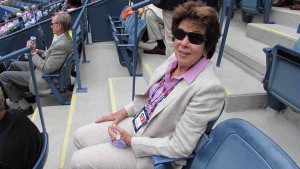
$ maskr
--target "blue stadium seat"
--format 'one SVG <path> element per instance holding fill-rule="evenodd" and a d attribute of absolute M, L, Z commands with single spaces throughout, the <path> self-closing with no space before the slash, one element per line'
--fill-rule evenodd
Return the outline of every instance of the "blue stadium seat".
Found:
<path fill-rule="evenodd" d="M 127 21 L 125 25 L 124 32 L 126 34 L 118 34 L 117 32 L 113 32 L 113 36 L 119 57 L 119 61 L 121 65 L 122 66 L 127 68 L 131 77 L 133 74 L 134 69 L 133 56 L 133 51 L 134 45 L 138 46 L 138 44 L 142 36 L 146 29 L 146 21 L 142 19 L 138 19 L 137 35 L 137 39 L 135 41 L 134 36 L 134 28 L 135 24 L 134 19 L 134 15 L 132 15 L 127 18 L 131 21 Z"/>
<path fill-rule="evenodd" d="M 74 63 L 74 52 L 70 53 L 72 54 L 69 54 L 61 68 L 59 74 L 43 74 L 43 76 L 42 77 L 47 81 L 50 88 L 52 92 L 55 96 L 58 102 L 62 105 L 67 105 L 71 103 L 67 101 L 62 97 L 61 93 L 64 93 L 68 91 L 68 87 L 70 86 L 71 82 L 71 77 L 70 79 L 71 74 L 72 66 Z M 57 81 L 58 78 L 58 83 Z"/>
<path fill-rule="evenodd" d="M 300 51 L 298 51 L 285 47 L 281 45 L 276 45 L 272 51 L 273 58 L 268 85 L 268 89 L 269 93 L 275 97 L 283 103 L 288 106 L 296 112 L 300 113 L 300 93 L 299 95 L 300 87 L 300 75 L 299 77 L 300 71 Z"/>
<path fill-rule="evenodd" d="M 42 143 L 42 147 L 38 158 L 34 166 L 33 165 L 33 169 L 43 169 L 44 166 L 46 162 L 48 156 L 49 144 L 49 138 L 47 132 L 43 131 L 42 133 L 41 131 Z"/>
<path fill-rule="evenodd" d="M 242 17 L 243 21 L 248 23 L 252 21 L 253 16 L 251 15 L 256 14 L 263 13 L 264 17 L 264 23 L 270 23 L 269 20 L 269 15 L 271 8 L 272 1 L 270 0 L 243 0 L 241 1 Z"/>
<path fill-rule="evenodd" d="M 220 123 L 210 134 L 203 137 L 199 143 L 201 147 L 196 153 L 195 157 L 189 161 L 185 169 L 300 169 L 295 163 L 280 147 L 261 131 L 247 121 L 240 119 L 230 119 Z M 155 169 L 168 169 L 173 167 L 168 163 L 161 163 L 154 160 Z"/>
<path fill-rule="evenodd" d="M 279 47 L 280 51 L 279 55 L 281 56 L 275 56 L 278 55 L 277 49 L 268 47 L 263 49 L 266 55 L 266 66 L 267 70 L 263 81 L 264 88 L 267 92 L 267 105 L 275 110 L 279 111 L 285 109 L 286 107 L 291 105 L 286 102 L 287 101 L 282 101 L 283 98 L 280 99 L 273 95 L 269 88 L 269 87 L 271 72 L 273 66 L 274 64 L 276 68 L 277 67 L 274 62 L 274 58 L 277 57 L 281 58 L 285 56 L 290 56 L 293 58 L 297 58 L 297 56 L 300 52 L 300 38 L 299 38 L 292 49 L 291 48 L 283 47 L 284 46 Z M 290 82 L 287 83 L 286 84 L 279 81 L 274 82 L 276 83 L 280 83 L 281 86 L 278 86 L 283 89 L 288 87 L 288 84 L 291 85 L 296 82 L 297 84 L 297 78 L 294 79 L 289 79 Z M 294 90 L 295 93 L 293 94 L 297 93 L 297 92 L 296 88 L 292 88 L 288 89 L 293 91 L 287 91 L 293 93 Z M 294 61 L 289 65 L 284 65 L 288 67 L 287 70 L 291 69 L 292 64 Z M 277 78 L 278 75 L 274 74 L 278 70 L 274 70 L 274 72 L 272 76 L 274 76 Z M 284 76 L 282 76 L 283 80 L 289 77 L 284 78 Z M 272 84 L 275 85 L 280 85 L 278 84 Z M 292 65 L 294 66 L 298 65 L 296 64 L 297 65 Z M 274 69 L 279 69 L 277 68 Z"/>

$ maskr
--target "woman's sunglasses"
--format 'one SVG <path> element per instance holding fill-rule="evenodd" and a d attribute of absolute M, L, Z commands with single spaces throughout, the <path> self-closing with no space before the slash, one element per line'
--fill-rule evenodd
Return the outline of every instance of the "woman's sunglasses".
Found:
<path fill-rule="evenodd" d="M 188 36 L 189 42 L 196 45 L 201 45 L 204 41 L 205 43 L 206 39 L 205 36 L 199 33 L 191 32 L 187 32 L 179 28 L 176 28 L 173 33 L 174 38 L 179 40 L 183 40 L 186 36 Z"/>

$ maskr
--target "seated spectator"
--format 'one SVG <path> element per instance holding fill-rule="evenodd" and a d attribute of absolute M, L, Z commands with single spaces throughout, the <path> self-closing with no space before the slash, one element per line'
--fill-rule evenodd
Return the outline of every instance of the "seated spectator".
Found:
<path fill-rule="evenodd" d="M 43 18 L 43 13 L 42 12 L 38 7 L 37 5 L 33 5 L 32 8 L 32 10 L 33 16 L 31 20 L 32 24 L 34 24 L 40 20 L 41 20 L 42 16 Z"/>
<path fill-rule="evenodd" d="M 0 169 L 31 169 L 35 163 L 38 158 L 41 149 L 42 143 L 42 139 L 39 131 L 35 125 L 26 116 L 15 109 L 10 109 L 6 111 L 4 107 L 4 97 L 0 88 Z"/>
<path fill-rule="evenodd" d="M 300 0 L 277 0 L 273 2 L 272 6 L 277 7 L 291 6 L 290 7 L 290 9 L 293 10 L 300 10 Z"/>
<path fill-rule="evenodd" d="M 145 11 L 144 13 L 144 17 L 147 23 L 148 42 L 155 42 L 158 44 L 153 49 L 149 50 L 145 50 L 142 52 L 149 54 L 156 54 L 165 55 L 166 47 L 163 40 L 164 35 L 163 32 L 163 21 L 162 10 L 158 8 L 151 4 L 147 6 Z"/>
<path fill-rule="evenodd" d="M 24 8 L 24 11 L 21 7 L 22 16 L 23 14 L 23 20 L 25 24 L 26 22 L 31 20 L 32 16 L 32 14 L 30 10 L 27 6 L 22 7 Z"/>
<path fill-rule="evenodd" d="M 22 16 L 23 22 L 26 23 L 28 19 L 26 12 L 24 7 L 21 7 L 20 9 Z"/>
<path fill-rule="evenodd" d="M 69 12 L 76 9 L 77 8 L 82 6 L 82 4 L 81 0 L 68 0 L 67 3 L 67 7 L 66 11 Z"/>
<path fill-rule="evenodd" d="M 96 120 L 96 122 L 82 127 L 77 130 L 74 136 L 74 141 L 76 146 L 79 150 L 74 153 L 71 162 L 71 169 L 78 169 L 95 168 L 100 169 L 137 169 L 153 169 L 154 167 L 150 156 L 157 155 L 161 155 L 173 158 L 187 157 L 192 153 L 199 139 L 206 129 L 207 123 L 217 118 L 219 115 L 218 109 L 222 106 L 225 96 L 225 91 L 214 70 L 214 64 L 210 60 L 213 56 L 220 34 L 220 28 L 217 11 L 210 7 L 202 6 L 194 2 L 188 2 L 179 6 L 175 9 L 172 24 L 172 32 L 174 39 L 174 46 L 175 52 L 163 63 L 154 72 L 149 81 L 149 88 L 141 94 L 135 95 L 134 100 L 122 109 L 109 115 L 103 116 Z M 173 164 L 174 168 L 182 168 L 185 164 L 184 160 Z"/>
<path fill-rule="evenodd" d="M 0 37 L 2 37 L 6 35 L 6 33 L 8 30 L 7 26 L 4 19 L 0 18 Z"/>
<path fill-rule="evenodd" d="M 289 8 L 292 10 L 300 10 L 300 0 L 294 0 L 294 2 L 292 6 Z"/>
<path fill-rule="evenodd" d="M 6 21 L 7 29 L 9 30 L 16 26 L 17 24 L 18 23 L 14 22 L 14 18 L 16 18 L 16 15 L 12 13 L 11 13 L 9 14 L 8 15 Z"/>
<path fill-rule="evenodd" d="M 33 49 L 31 51 L 33 63 L 35 67 L 35 73 L 38 85 L 38 90 L 40 94 L 47 94 L 51 92 L 46 81 L 42 78 L 42 74 L 45 73 L 49 74 L 52 73 L 58 73 L 67 56 L 72 50 L 72 41 L 70 37 L 67 32 L 70 29 L 71 19 L 70 15 L 66 13 L 56 13 L 52 19 L 51 26 L 54 34 L 58 35 L 57 36 L 50 46 L 47 51 L 36 50 L 36 45 L 29 41 L 27 42 L 27 46 L 29 46 Z M 33 94 L 34 93 L 29 65 L 29 63 L 24 61 L 16 61 L 11 63 L 11 64 L 7 71 L 2 72 L 0 75 L 0 81 L 3 87 L 6 94 L 11 102 L 17 102 L 19 106 L 18 109 L 23 112 L 27 114 L 33 113 L 31 105 L 27 102 L 25 98 L 26 96 L 25 92 L 30 90 Z"/>

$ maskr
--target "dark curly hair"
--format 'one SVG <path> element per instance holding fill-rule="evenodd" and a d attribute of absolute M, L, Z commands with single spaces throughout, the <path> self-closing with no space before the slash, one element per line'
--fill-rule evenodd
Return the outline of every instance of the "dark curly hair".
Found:
<path fill-rule="evenodd" d="M 191 19 L 193 23 L 205 28 L 206 29 L 205 36 L 207 40 L 205 42 L 204 46 L 208 53 L 207 59 L 211 59 L 214 53 L 216 48 L 216 44 L 217 44 L 221 34 L 219 21 L 218 14 L 214 8 L 208 6 L 204 6 L 203 4 L 191 1 L 189 1 L 175 8 L 175 9 L 172 21 L 172 34 L 182 21 L 186 19 Z"/>

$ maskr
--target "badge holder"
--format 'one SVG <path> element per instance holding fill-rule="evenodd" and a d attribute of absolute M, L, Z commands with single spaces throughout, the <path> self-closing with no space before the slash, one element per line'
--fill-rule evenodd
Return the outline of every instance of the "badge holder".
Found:
<path fill-rule="evenodd" d="M 146 125 L 149 119 L 148 113 L 147 112 L 145 108 L 145 107 L 137 114 L 136 115 L 133 120 L 132 119 L 134 129 L 136 133 L 137 133 L 139 129 Z"/>

